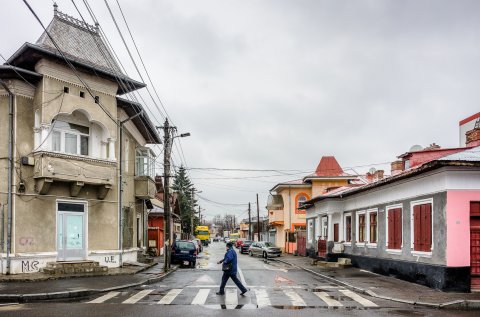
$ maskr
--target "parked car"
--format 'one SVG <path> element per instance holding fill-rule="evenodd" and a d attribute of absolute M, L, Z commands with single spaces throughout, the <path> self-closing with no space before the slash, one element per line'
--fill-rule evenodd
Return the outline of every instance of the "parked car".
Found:
<path fill-rule="evenodd" d="M 241 254 L 248 253 L 250 247 L 253 242 L 254 241 L 248 240 L 244 240 L 241 246 L 240 247 L 240 252 Z"/>
<path fill-rule="evenodd" d="M 258 255 L 263 257 L 266 258 L 274 256 L 278 256 L 279 257 L 282 253 L 280 248 L 276 247 L 273 243 L 267 242 L 262 242 L 264 241 L 260 242 L 253 242 L 250 246 L 248 251 L 250 256 Z"/>
<path fill-rule="evenodd" d="M 219 237 L 213 237 L 212 241 L 213 239 L 213 242 L 219 242 Z"/>
<path fill-rule="evenodd" d="M 202 243 L 200 239 L 196 238 L 197 239 L 193 239 L 192 242 L 196 243 L 198 247 L 198 253 L 199 253 L 203 251 L 203 248 Z"/>
<path fill-rule="evenodd" d="M 190 241 L 182 240 L 178 240 L 173 243 L 172 247 L 171 258 L 171 263 L 179 263 L 182 265 L 189 265 L 194 268 L 196 264 L 197 253 L 198 255 L 197 248 L 194 242 Z"/>
<path fill-rule="evenodd" d="M 242 242 L 246 240 L 244 238 L 240 238 L 236 240 L 235 245 L 235 246 L 237 249 L 241 247 L 240 246 L 244 243 Z"/>

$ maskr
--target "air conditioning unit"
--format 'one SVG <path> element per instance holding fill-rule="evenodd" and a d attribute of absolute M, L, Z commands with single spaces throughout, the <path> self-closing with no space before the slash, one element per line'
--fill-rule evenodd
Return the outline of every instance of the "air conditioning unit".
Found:
<path fill-rule="evenodd" d="M 332 252 L 335 253 L 343 253 L 344 251 L 344 247 L 343 243 L 334 243 L 333 249 Z"/>

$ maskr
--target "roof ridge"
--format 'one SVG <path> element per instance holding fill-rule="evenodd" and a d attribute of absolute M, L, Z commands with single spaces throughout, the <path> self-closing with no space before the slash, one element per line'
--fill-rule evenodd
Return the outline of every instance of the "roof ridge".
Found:
<path fill-rule="evenodd" d="M 54 10 L 54 18 L 56 17 L 61 20 L 70 24 L 73 26 L 78 27 L 90 32 L 97 34 L 99 34 L 99 24 L 95 22 L 95 25 L 91 25 L 85 22 L 67 14 L 60 11 L 56 10 Z"/>

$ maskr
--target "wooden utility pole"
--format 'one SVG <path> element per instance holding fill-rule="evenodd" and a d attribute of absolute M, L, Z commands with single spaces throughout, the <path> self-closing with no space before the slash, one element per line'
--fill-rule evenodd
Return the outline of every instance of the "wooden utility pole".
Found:
<path fill-rule="evenodd" d="M 252 240 L 252 236 L 251 223 L 251 205 L 249 201 L 248 205 L 248 209 L 249 225 L 249 240 Z"/>
<path fill-rule="evenodd" d="M 172 139 L 171 135 L 171 131 L 175 129 L 175 127 L 170 127 L 169 124 L 168 119 L 166 119 L 163 127 L 164 135 L 164 176 L 164 214 L 165 224 L 164 255 L 164 271 L 167 272 L 170 268 L 170 247 L 171 243 L 170 238 L 170 203 L 169 188 L 170 166 L 171 144 Z"/>
<path fill-rule="evenodd" d="M 258 192 L 256 195 L 257 212 L 257 234 L 258 238 L 257 236 L 258 241 L 262 240 L 260 238 L 260 226 L 259 209 L 259 203 Z"/>

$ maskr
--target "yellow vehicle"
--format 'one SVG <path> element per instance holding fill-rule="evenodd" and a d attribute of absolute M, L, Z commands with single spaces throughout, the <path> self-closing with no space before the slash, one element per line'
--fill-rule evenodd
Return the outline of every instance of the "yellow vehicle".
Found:
<path fill-rule="evenodd" d="M 194 234 L 196 238 L 201 240 L 203 246 L 204 245 L 208 245 L 210 242 L 210 234 L 209 227 L 207 226 L 196 226 L 195 229 Z"/>
<path fill-rule="evenodd" d="M 238 233 L 231 233 L 229 236 L 229 242 L 231 242 L 235 244 L 236 241 L 240 238 L 240 234 Z"/>

